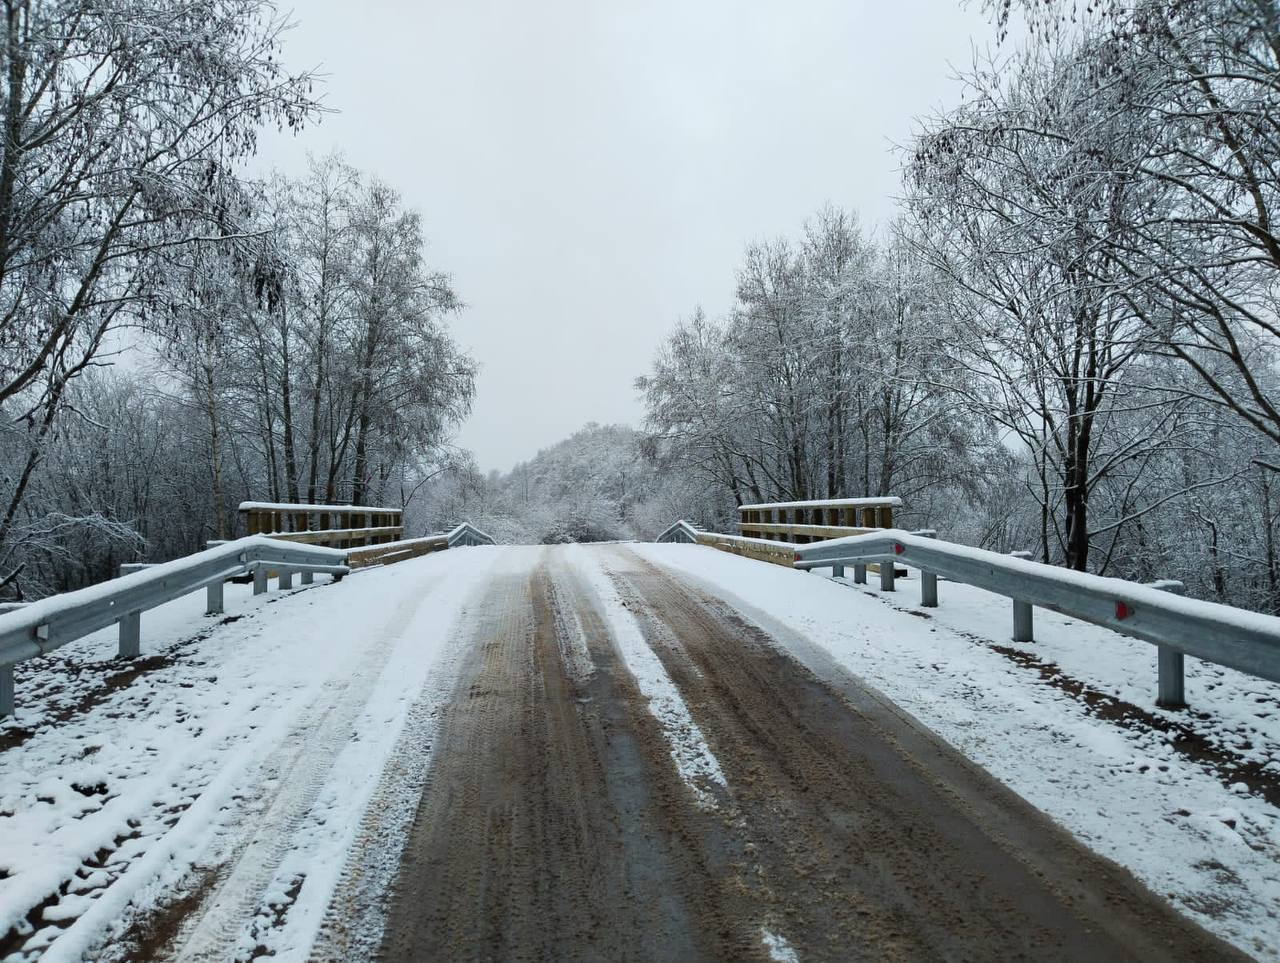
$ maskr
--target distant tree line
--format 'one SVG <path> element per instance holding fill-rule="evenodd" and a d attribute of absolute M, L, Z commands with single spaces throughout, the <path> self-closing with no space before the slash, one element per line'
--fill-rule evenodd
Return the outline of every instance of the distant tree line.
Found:
<path fill-rule="evenodd" d="M 968 72 L 962 106 L 926 120 L 905 152 L 901 215 L 880 237 L 869 238 L 852 215 L 827 209 L 810 219 L 801 237 L 751 245 L 738 274 L 735 308 L 723 319 L 696 313 L 676 328 L 639 384 L 647 405 L 647 428 L 661 472 L 699 479 L 693 518 L 716 527 L 732 524 L 735 503 L 892 493 L 905 497 L 908 524 L 929 523 L 946 536 L 1002 550 L 1029 548 L 1046 562 L 1138 579 L 1181 578 L 1195 595 L 1280 611 L 1280 570 L 1275 547 L 1280 471 L 1280 394 L 1276 374 L 1280 264 L 1280 17 L 1272 0 L 1111 0 L 1098 4 L 1025 0 L 1024 32 Z M 992 3 L 996 25 L 1004 32 L 1020 4 Z"/>
<path fill-rule="evenodd" d="M 402 504 L 444 461 L 449 430 L 470 410 L 475 366 L 450 340 L 444 321 L 459 305 L 448 279 L 425 266 L 422 226 L 392 188 L 334 158 L 318 159 L 304 177 L 254 182 L 240 173 L 263 125 L 297 128 L 319 117 L 310 75 L 289 75 L 281 68 L 282 17 L 264 0 L 44 0 L 9 7 L 0 62 L 0 598 L 33 597 L 110 577 L 120 560 L 169 558 L 237 534 L 236 503 L 245 498 Z"/>

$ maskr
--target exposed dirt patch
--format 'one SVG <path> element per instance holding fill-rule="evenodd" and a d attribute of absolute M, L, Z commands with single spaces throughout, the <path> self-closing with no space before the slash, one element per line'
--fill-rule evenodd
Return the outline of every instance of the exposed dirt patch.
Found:
<path fill-rule="evenodd" d="M 180 895 L 158 910 L 139 919 L 119 940 L 121 945 L 130 947 L 129 960 L 159 960 L 171 958 L 183 926 L 213 891 L 219 872 L 218 868 L 200 869 L 188 887 L 184 887 Z"/>
<path fill-rule="evenodd" d="M 70 699 L 63 698 L 57 710 L 45 716 L 36 726 L 10 725 L 0 729 L 0 752 L 21 745 L 37 733 L 82 715 L 146 675 L 171 666 L 189 657 L 197 645 L 211 637 L 219 627 L 239 621 L 244 615 L 232 615 L 220 619 L 203 630 L 176 643 L 165 652 L 132 659 L 79 663 L 56 654 L 19 663 L 15 668 L 15 683 L 19 692 L 26 692 L 25 698 L 56 699 L 67 690 L 82 690 Z M 32 693 L 32 684 L 54 664 L 59 678 L 57 683 L 40 686 L 38 692 Z"/>
<path fill-rule="evenodd" d="M 1037 672 L 1045 683 L 1068 694 L 1085 705 L 1091 715 L 1130 728 L 1141 728 L 1167 735 L 1167 744 L 1184 756 L 1201 765 L 1214 774 L 1227 786 L 1242 783 L 1273 806 L 1280 807 L 1280 772 L 1265 768 L 1264 764 L 1245 759 L 1191 727 L 1113 696 L 1065 674 L 1057 664 L 1021 650 L 1000 644 L 988 643 L 989 647 L 1014 663 Z"/>

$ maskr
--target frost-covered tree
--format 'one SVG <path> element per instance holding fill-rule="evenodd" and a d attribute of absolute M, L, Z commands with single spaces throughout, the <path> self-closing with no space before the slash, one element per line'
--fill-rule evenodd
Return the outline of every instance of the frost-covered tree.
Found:
<path fill-rule="evenodd" d="M 7 4 L 0 57 L 0 399 L 0 411 L 21 429 L 6 429 L 6 469 L 0 481 L 0 582 L 7 578 L 17 557 L 49 528 L 23 505 L 66 405 L 71 383 L 97 362 L 113 331 L 126 323 L 147 324 L 154 287 L 180 249 L 218 232 L 217 192 L 208 190 L 237 160 L 252 152 L 260 125 L 298 126 L 315 112 L 308 76 L 289 76 L 281 67 L 280 42 L 285 21 L 263 0 L 44 0 Z"/>

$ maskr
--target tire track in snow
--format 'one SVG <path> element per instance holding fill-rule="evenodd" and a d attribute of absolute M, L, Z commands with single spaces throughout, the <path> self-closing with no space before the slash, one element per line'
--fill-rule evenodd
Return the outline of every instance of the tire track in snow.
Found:
<path fill-rule="evenodd" d="M 716 796 L 728 788 L 721 766 L 691 714 L 680 692 L 644 636 L 634 615 L 622 600 L 613 582 L 597 560 L 600 553 L 584 551 L 579 545 L 567 546 L 575 581 L 585 586 L 599 606 L 614 642 L 646 699 L 651 713 L 662 727 L 678 771 L 700 805 L 711 810 L 717 807 Z M 583 609 L 586 602 L 580 601 L 577 610 Z M 583 632 L 579 615 L 578 632 Z"/>
<path fill-rule="evenodd" d="M 253 834 L 232 857 L 231 867 L 193 922 L 179 937 L 178 960 L 190 963 L 210 963 L 251 958 L 260 946 L 251 922 L 264 916 L 264 898 L 286 856 L 295 844 L 295 836 L 316 803 L 340 752 L 351 742 L 353 729 L 398 643 L 424 606 L 451 583 L 447 580 L 436 580 L 426 592 L 406 592 L 350 676 L 331 678 L 325 685 L 322 699 L 312 704 L 294 727 L 288 740 L 261 766 L 263 781 L 278 787 L 263 798 L 245 815 L 257 825 Z"/>

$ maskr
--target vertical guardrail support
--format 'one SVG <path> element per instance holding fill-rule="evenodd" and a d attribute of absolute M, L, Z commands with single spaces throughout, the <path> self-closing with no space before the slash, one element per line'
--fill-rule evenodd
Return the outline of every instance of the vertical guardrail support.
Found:
<path fill-rule="evenodd" d="M 281 569 L 278 574 L 278 588 L 282 590 L 292 589 L 293 585 L 293 574 L 292 570 L 285 569 Z"/>
<path fill-rule="evenodd" d="M 920 569 L 921 583 L 921 607 L 938 607 L 937 578 L 936 573 L 931 572 Z M 923 537 L 936 538 L 937 534 L 936 529 L 922 529 L 912 533 Z"/>
<path fill-rule="evenodd" d="M 140 626 L 141 612 L 135 611 L 126 614 L 119 619 L 119 638 L 118 657 L 126 659 L 136 658 L 140 653 Z"/>
<path fill-rule="evenodd" d="M 1031 604 L 1013 598 L 1013 631 L 1012 640 L 1018 642 L 1034 642 L 1033 613 Z M 1032 553 L 1026 550 L 1019 550 L 1008 553 L 1012 557 L 1025 560 L 1032 560 Z"/>
<path fill-rule="evenodd" d="M 260 564 L 254 569 L 253 584 L 253 594 L 256 595 L 264 594 L 268 588 L 268 578 L 266 566 Z"/>
<path fill-rule="evenodd" d="M 1033 627 L 1033 608 L 1030 603 L 1014 599 L 1012 603 L 1013 617 L 1013 641 L 1020 642 L 1034 642 Z"/>
<path fill-rule="evenodd" d="M 1185 692 L 1185 658 L 1183 652 L 1164 645 L 1157 644 L 1158 681 L 1157 706 L 1161 708 L 1176 710 L 1186 709 Z M 1162 580 L 1150 584 L 1153 588 L 1179 595 L 1185 595 L 1185 587 L 1182 582 L 1175 580 Z"/>
<path fill-rule="evenodd" d="M 15 700 L 14 668 L 11 664 L 0 667 L 0 717 L 14 715 L 16 709 Z"/>
<path fill-rule="evenodd" d="M 855 563 L 853 580 L 855 584 L 866 584 L 867 580 L 867 568 L 865 564 L 859 564 Z"/>
<path fill-rule="evenodd" d="M 921 576 L 921 607 L 938 607 L 937 577 L 936 574 L 922 570 L 920 574 Z"/>
<path fill-rule="evenodd" d="M 220 579 L 216 581 L 209 583 L 207 587 L 207 594 L 206 615 L 216 615 L 224 613 L 224 582 Z"/>
<path fill-rule="evenodd" d="M 308 570 L 309 571 L 303 571 L 300 575 L 300 584 L 305 585 L 313 584 L 315 574 Z"/>
<path fill-rule="evenodd" d="M 895 563 L 891 560 L 888 560 L 879 562 L 880 588 L 881 591 L 895 591 Z"/>
<path fill-rule="evenodd" d="M 835 564 L 832 568 L 832 578 L 843 578 L 845 574 L 845 566 L 842 564 Z"/>

